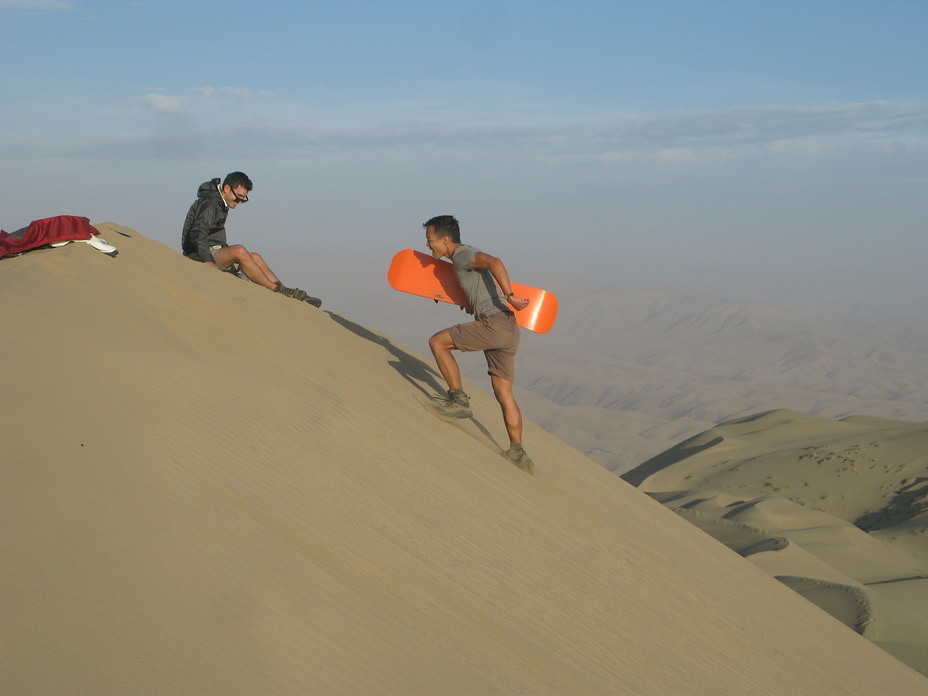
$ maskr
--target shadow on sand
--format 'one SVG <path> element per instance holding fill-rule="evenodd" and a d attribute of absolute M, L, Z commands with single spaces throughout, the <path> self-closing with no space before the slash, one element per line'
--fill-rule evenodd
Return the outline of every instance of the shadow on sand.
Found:
<path fill-rule="evenodd" d="M 394 344 L 391 340 L 341 316 L 332 312 L 326 312 L 334 321 L 356 335 L 384 348 L 394 359 L 388 360 L 388 364 L 400 374 L 408 382 L 426 397 L 430 397 L 436 394 L 443 395 L 446 390 L 439 374 L 424 361 L 411 354 L 401 347 Z M 466 420 L 471 421 L 479 432 L 503 454 L 504 451 L 483 424 L 472 417 Z M 431 393 L 426 387 L 431 387 Z"/>

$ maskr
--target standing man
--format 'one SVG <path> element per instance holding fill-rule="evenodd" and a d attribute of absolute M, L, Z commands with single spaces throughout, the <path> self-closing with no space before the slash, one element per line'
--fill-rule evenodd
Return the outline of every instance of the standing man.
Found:
<path fill-rule="evenodd" d="M 494 394 L 500 405 L 511 445 L 504 455 L 507 460 L 530 474 L 535 467 L 522 446 L 522 415 L 512 393 L 516 353 L 519 345 L 520 336 L 511 307 L 520 310 L 528 306 L 529 300 L 515 296 L 512 290 L 508 273 L 502 261 L 460 241 L 459 222 L 450 214 L 432 218 L 424 224 L 427 245 L 435 259 L 447 258 L 451 260 L 458 281 L 468 301 L 467 312 L 475 316 L 475 321 L 456 325 L 435 334 L 429 340 L 430 349 L 449 388 L 447 398 L 434 397 L 435 408 L 445 416 L 459 418 L 472 417 L 468 396 L 463 391 L 459 368 L 452 351 L 484 351 Z"/>
<path fill-rule="evenodd" d="M 302 289 L 285 287 L 267 265 L 261 256 L 248 250 L 242 245 L 228 245 L 226 237 L 225 224 L 229 211 L 248 201 L 248 194 L 252 188 L 252 181 L 243 172 L 234 172 L 227 175 L 221 186 L 219 177 L 201 184 L 197 193 L 197 199 L 191 206 L 186 217 L 182 234 L 182 251 L 185 256 L 224 271 L 244 274 L 249 280 L 266 288 L 295 299 L 305 301 L 317 307 L 321 307 L 321 300 L 309 296 Z"/>

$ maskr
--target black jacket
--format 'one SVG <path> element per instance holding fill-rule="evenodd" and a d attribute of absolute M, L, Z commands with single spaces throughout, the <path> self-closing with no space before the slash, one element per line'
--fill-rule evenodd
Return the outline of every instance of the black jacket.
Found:
<path fill-rule="evenodd" d="M 213 258 L 208 248 L 216 245 L 227 246 L 225 223 L 228 215 L 229 207 L 222 198 L 220 192 L 220 178 L 215 178 L 200 185 L 197 194 L 197 200 L 191 205 L 185 220 L 182 235 L 182 251 L 185 256 L 203 262 L 212 262 Z"/>

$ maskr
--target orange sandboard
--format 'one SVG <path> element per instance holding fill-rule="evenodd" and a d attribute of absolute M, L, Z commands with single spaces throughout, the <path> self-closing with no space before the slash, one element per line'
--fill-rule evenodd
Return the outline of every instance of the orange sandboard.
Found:
<path fill-rule="evenodd" d="M 466 307 L 467 300 L 456 278 L 452 264 L 444 260 L 436 260 L 430 255 L 410 249 L 404 249 L 394 256 L 387 274 L 388 283 L 397 290 L 432 299 Z M 556 295 L 547 291 L 511 282 L 512 289 L 516 296 L 530 299 L 529 305 L 523 310 L 514 311 L 517 325 L 537 333 L 543 333 L 549 330 L 555 321 L 558 305 Z"/>

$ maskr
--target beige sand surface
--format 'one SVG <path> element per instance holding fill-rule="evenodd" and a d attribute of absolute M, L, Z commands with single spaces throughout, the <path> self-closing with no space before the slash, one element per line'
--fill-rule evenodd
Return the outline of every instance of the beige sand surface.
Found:
<path fill-rule="evenodd" d="M 782 409 L 725 423 L 681 444 L 624 476 L 698 527 L 753 562 L 854 629 L 923 673 L 928 675 L 928 489 L 928 425 L 861 416 L 836 422 Z"/>
<path fill-rule="evenodd" d="M 441 422 L 421 407 L 417 399 L 442 387 L 433 366 L 383 335 L 195 263 L 129 229 L 108 223 L 97 226 L 120 253 L 112 259 L 81 243 L 0 261 L 2 312 L 0 391 L 7 409 L 0 463 L 3 630 L 0 693 L 9 694 L 661 694 L 816 695 L 928 694 L 928 680 L 642 493 L 529 422 L 524 439 L 536 463 L 535 477 L 517 470 L 498 456 L 505 437 L 493 398 L 474 390 L 475 421 L 461 428 Z"/>

